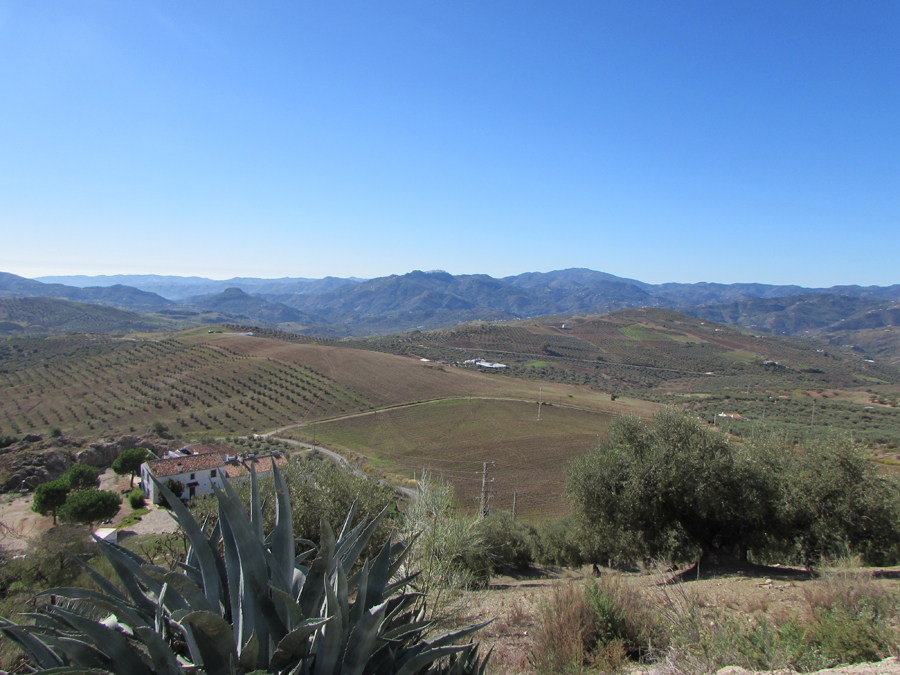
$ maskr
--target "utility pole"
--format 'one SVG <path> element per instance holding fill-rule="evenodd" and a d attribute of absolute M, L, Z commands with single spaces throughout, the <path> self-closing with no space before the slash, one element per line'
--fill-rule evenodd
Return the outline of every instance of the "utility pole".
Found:
<path fill-rule="evenodd" d="M 487 516 L 487 503 L 493 490 L 488 490 L 488 485 L 493 485 L 494 479 L 487 480 L 488 470 L 488 465 L 494 465 L 494 461 L 483 462 L 483 471 L 475 473 L 481 473 L 482 477 L 482 484 L 480 502 L 480 507 L 481 517 Z"/>
<path fill-rule="evenodd" d="M 512 517 L 515 522 L 517 515 L 517 504 L 518 492 L 514 491 L 513 499 L 512 512 Z"/>
<path fill-rule="evenodd" d="M 539 403 L 537 421 L 540 421 L 541 417 L 542 397 L 542 388 L 543 387 L 539 388 Z"/>
<path fill-rule="evenodd" d="M 815 426 L 815 418 L 816 400 L 817 399 L 813 398 L 812 415 L 811 426 Z"/>

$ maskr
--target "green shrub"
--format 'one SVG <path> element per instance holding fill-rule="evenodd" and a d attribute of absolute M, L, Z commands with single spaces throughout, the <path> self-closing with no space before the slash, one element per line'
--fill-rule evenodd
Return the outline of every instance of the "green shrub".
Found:
<path fill-rule="evenodd" d="M 884 564 L 896 560 L 900 551 L 900 490 L 896 481 L 880 474 L 849 438 L 834 437 L 798 448 L 768 434 L 737 442 L 706 427 L 701 421 L 675 409 L 663 409 L 649 422 L 636 418 L 618 418 L 610 427 L 608 437 L 593 452 L 575 460 L 569 467 L 566 491 L 585 536 L 582 551 L 594 559 L 606 549 L 610 557 L 626 563 L 646 558 L 689 561 L 712 554 L 764 561 L 793 555 L 808 563 L 849 551 L 864 555 L 870 563 Z"/>
<path fill-rule="evenodd" d="M 358 498 L 358 513 L 365 514 L 378 513 L 388 506 L 392 516 L 397 512 L 393 505 L 393 491 L 380 485 L 375 478 L 368 476 L 359 476 L 343 470 L 331 461 L 319 462 L 312 460 L 305 460 L 298 462 L 289 462 L 280 468 L 287 484 L 293 515 L 293 529 L 295 538 L 316 541 L 322 537 L 322 521 L 339 522 Z M 392 517 L 383 520 L 369 542 L 363 556 L 374 557 L 391 533 Z M 274 504 L 275 494 L 272 474 L 258 478 L 259 489 L 262 500 Z M 249 505 L 251 486 L 249 479 L 237 486 L 237 492 Z M 215 500 L 194 499 L 191 505 L 211 504 L 215 507 Z M 271 511 L 267 514 L 266 527 L 274 523 L 274 515 Z"/>
<path fill-rule="evenodd" d="M 510 513 L 505 511 L 495 511 L 479 521 L 477 528 L 491 561 L 494 571 L 500 571 L 508 569 L 520 569 L 528 567 L 533 561 L 531 542 L 533 529 L 513 519 Z"/>
<path fill-rule="evenodd" d="M 488 583 L 493 570 L 493 562 L 479 527 L 480 518 L 455 515 L 453 487 L 447 483 L 432 479 L 426 472 L 419 481 L 416 499 L 409 504 L 403 514 L 400 531 L 404 539 L 417 536 L 409 557 L 410 566 L 421 571 L 417 584 L 419 589 L 429 595 L 433 610 L 441 610 L 449 590 L 481 587 Z"/>
<path fill-rule="evenodd" d="M 798 613 L 780 617 L 776 623 L 770 616 L 748 616 L 710 604 L 685 584 L 663 586 L 662 616 L 667 632 L 659 643 L 668 645 L 667 657 L 670 673 L 714 672 L 727 665 L 739 666 L 753 671 L 784 669 L 802 672 L 821 670 L 840 664 L 879 660 L 895 652 L 898 635 L 896 625 L 898 602 L 897 595 L 864 573 L 828 574 L 820 580 L 809 582 L 804 591 L 804 605 Z"/>
<path fill-rule="evenodd" d="M 539 564 L 577 567 L 583 564 L 584 560 L 581 554 L 583 543 L 580 533 L 573 518 L 567 517 L 559 519 L 541 522 L 531 533 L 532 559 Z"/>
<path fill-rule="evenodd" d="M 145 497 L 141 488 L 134 488 L 128 495 L 128 500 L 131 508 L 136 510 L 144 507 L 146 502 Z"/>
<path fill-rule="evenodd" d="M 584 643 L 591 641 L 590 633 L 592 626 L 591 612 L 586 601 L 583 587 L 571 583 L 556 585 L 547 598 L 538 605 L 538 616 L 533 634 L 532 655 L 537 672 L 543 675 L 552 675 L 565 672 L 581 672 L 584 668 L 590 647 Z"/>
<path fill-rule="evenodd" d="M 898 614 L 898 598 L 895 592 L 880 584 L 869 575 L 858 571 L 829 572 L 822 580 L 813 583 L 804 589 L 805 613 L 801 623 L 807 642 L 814 646 L 827 660 L 830 665 L 879 660 L 889 655 L 898 637 L 895 625 Z"/>
<path fill-rule="evenodd" d="M 175 497 L 181 498 L 183 494 L 185 489 L 185 485 L 181 482 L 173 478 L 168 478 L 164 483 L 166 489 L 170 491 Z"/>

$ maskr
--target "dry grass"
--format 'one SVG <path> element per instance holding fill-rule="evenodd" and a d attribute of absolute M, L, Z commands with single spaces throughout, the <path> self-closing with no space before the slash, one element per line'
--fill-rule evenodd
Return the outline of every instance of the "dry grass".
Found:
<path fill-rule="evenodd" d="M 633 661 L 647 660 L 651 655 L 652 646 L 662 633 L 658 614 L 654 612 L 644 589 L 632 579 L 619 575 L 607 575 L 598 580 L 587 579 L 579 583 L 564 583 L 556 585 L 539 607 L 532 648 L 534 666 L 539 673 L 581 672 L 587 669 L 603 672 L 619 672 Z"/>
<path fill-rule="evenodd" d="M 777 582 L 764 578 L 735 575 L 666 586 L 663 574 L 619 574 L 604 569 L 602 579 L 585 584 L 584 570 L 537 568 L 526 578 L 498 577 L 488 590 L 464 593 L 456 600 L 461 610 L 458 621 L 471 622 L 497 618 L 480 638 L 485 648 L 494 650 L 490 672 L 496 675 L 541 672 L 609 672 L 622 671 L 676 675 L 714 673 L 728 664 L 756 671 L 784 668 L 792 672 L 809 672 L 864 658 L 876 660 L 894 653 L 898 640 L 896 607 L 900 584 L 893 569 L 881 579 L 864 569 L 827 571 L 820 579 Z M 625 608 L 637 635 L 645 636 L 646 650 L 622 659 L 613 639 L 609 650 L 597 648 L 596 637 L 595 619 L 582 624 L 589 603 L 584 588 L 605 584 L 609 594 L 622 590 L 615 604 Z M 852 652 L 852 646 L 869 644 L 871 650 Z M 650 663 L 638 665 L 634 660 L 639 654 Z"/>

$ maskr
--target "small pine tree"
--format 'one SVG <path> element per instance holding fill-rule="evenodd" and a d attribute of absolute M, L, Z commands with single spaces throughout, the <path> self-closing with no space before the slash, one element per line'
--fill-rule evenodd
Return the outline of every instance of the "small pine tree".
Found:
<path fill-rule="evenodd" d="M 76 491 L 88 489 L 98 489 L 100 484 L 99 475 L 99 470 L 95 467 L 75 464 L 71 467 L 61 476 L 61 480 L 65 481 L 71 491 Z"/>
<path fill-rule="evenodd" d="M 67 482 L 60 479 L 39 485 L 35 491 L 32 506 L 33 511 L 42 515 L 52 514 L 53 518 L 53 524 L 56 525 L 57 521 L 57 512 L 66 503 L 70 490 Z"/>
<path fill-rule="evenodd" d="M 72 522 L 90 524 L 110 519 L 118 513 L 121 503 L 121 497 L 112 491 L 88 490 L 83 490 L 71 494 L 66 501 L 65 505 L 60 509 L 59 516 L 65 522 Z"/>
<path fill-rule="evenodd" d="M 133 483 L 134 477 L 147 458 L 147 451 L 142 448 L 134 448 L 123 451 L 113 462 L 112 467 L 116 474 L 120 475 L 131 474 L 130 487 L 133 488 Z"/>

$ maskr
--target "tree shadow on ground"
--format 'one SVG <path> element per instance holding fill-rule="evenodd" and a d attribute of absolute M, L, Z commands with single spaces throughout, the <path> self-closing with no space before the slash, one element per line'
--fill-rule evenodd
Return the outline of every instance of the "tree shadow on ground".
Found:
<path fill-rule="evenodd" d="M 755 578 L 767 578 L 780 581 L 807 580 L 816 578 L 820 575 L 815 570 L 777 566 L 770 566 L 751 563 L 721 552 L 706 553 L 691 567 L 673 576 L 664 583 L 672 583 L 687 582 L 729 576 L 741 576 Z"/>

